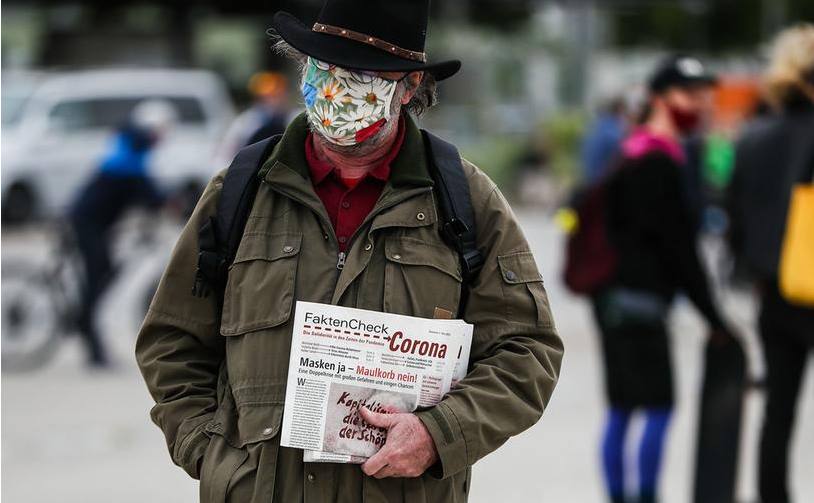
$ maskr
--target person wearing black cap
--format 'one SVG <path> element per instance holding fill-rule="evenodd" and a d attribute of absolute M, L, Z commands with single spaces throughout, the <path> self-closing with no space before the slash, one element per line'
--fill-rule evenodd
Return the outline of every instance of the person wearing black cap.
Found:
<path fill-rule="evenodd" d="M 715 79 L 696 58 L 675 55 L 662 62 L 649 80 L 649 100 L 643 122 L 623 141 L 621 158 L 606 182 L 606 199 L 610 238 L 619 258 L 613 280 L 594 299 L 594 312 L 602 337 L 607 392 L 610 409 L 602 446 L 603 467 L 610 499 L 614 502 L 626 502 L 623 453 L 630 420 L 635 412 L 644 412 L 645 426 L 639 450 L 638 469 L 638 503 L 657 501 L 658 478 L 664 443 L 674 401 L 670 349 L 666 320 L 671 301 L 679 290 L 685 292 L 706 320 L 712 337 L 723 341 L 730 333 L 712 297 L 696 247 L 697 236 L 687 203 L 682 173 L 686 160 L 680 141 L 698 127 L 704 114 Z"/>
<path fill-rule="evenodd" d="M 420 131 L 413 117 L 434 103 L 434 83 L 452 76 L 462 67 L 460 61 L 430 62 L 424 48 L 429 12 L 429 0 L 328 0 L 315 23 L 306 25 L 287 13 L 277 13 L 273 23 L 282 47 L 301 64 L 301 92 L 306 111 L 290 124 L 259 170 L 260 181 L 239 245 L 219 295 L 191 295 L 190 288 L 199 271 L 200 227 L 214 216 L 219 203 L 235 197 L 226 184 L 235 178 L 219 173 L 209 185 L 177 245 L 139 335 L 135 354 L 156 404 L 151 415 L 164 432 L 173 461 L 199 480 L 203 502 L 297 502 L 320 503 L 467 501 L 473 464 L 537 422 L 548 404 L 559 375 L 564 347 L 554 325 L 541 275 L 513 212 L 495 184 L 479 169 L 452 152 L 452 147 Z M 384 446 L 361 465 L 311 462 L 314 452 L 280 446 L 295 301 L 310 301 L 427 318 L 462 318 L 474 326 L 468 374 L 435 406 L 387 414 L 363 408 L 347 417 L 352 438 L 382 440 L 375 428 L 388 430 Z M 450 202 L 465 202 L 448 194 L 467 194 L 467 222 L 448 219 Z M 459 178 L 445 185 L 431 174 L 442 167 Z"/>

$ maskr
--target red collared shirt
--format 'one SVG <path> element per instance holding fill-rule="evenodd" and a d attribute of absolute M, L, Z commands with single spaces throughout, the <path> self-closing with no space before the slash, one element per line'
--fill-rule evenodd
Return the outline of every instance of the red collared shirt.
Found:
<path fill-rule="evenodd" d="M 312 182 L 316 193 L 325 207 L 334 229 L 340 251 L 346 251 L 352 236 L 374 207 L 390 175 L 390 166 L 400 152 L 405 136 L 405 127 L 403 117 L 399 122 L 399 128 L 395 142 L 387 156 L 361 179 L 343 179 L 334 166 L 318 158 L 313 143 L 313 134 L 309 133 L 305 143 L 305 154 L 310 170 Z"/>

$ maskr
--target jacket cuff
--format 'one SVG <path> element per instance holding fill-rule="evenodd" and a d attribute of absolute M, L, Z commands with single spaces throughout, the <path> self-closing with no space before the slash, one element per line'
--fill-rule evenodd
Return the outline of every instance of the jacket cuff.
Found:
<path fill-rule="evenodd" d="M 210 421 L 205 421 L 192 430 L 183 440 L 178 450 L 176 458 L 176 462 L 188 475 L 194 479 L 199 479 L 200 475 L 199 470 L 200 461 L 203 457 L 209 443 L 210 438 L 204 430 Z"/>
<path fill-rule="evenodd" d="M 426 471 L 433 477 L 439 479 L 445 479 L 469 467 L 469 454 L 467 444 L 461 427 L 454 413 L 444 402 L 433 407 L 420 412 L 416 412 L 416 416 L 421 420 L 428 430 L 435 444 L 438 454 L 438 461 Z"/>

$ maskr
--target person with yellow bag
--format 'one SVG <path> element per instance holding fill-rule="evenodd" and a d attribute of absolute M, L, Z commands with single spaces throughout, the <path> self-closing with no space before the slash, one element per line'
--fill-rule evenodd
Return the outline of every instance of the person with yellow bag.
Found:
<path fill-rule="evenodd" d="M 781 31 L 772 45 L 769 66 L 765 74 L 766 99 L 776 113 L 758 120 L 747 128 L 737 146 L 735 172 L 730 190 L 731 244 L 736 257 L 755 279 L 761 302 L 759 328 L 767 367 L 765 416 L 760 445 L 759 490 L 763 503 L 784 503 L 790 501 L 788 474 L 789 443 L 793 428 L 797 401 L 806 364 L 814 348 L 814 183 L 814 24 L 803 24 Z"/>

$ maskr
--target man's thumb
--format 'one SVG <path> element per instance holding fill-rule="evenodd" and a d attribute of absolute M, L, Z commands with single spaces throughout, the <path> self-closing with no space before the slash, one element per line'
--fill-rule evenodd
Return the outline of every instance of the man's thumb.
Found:
<path fill-rule="evenodd" d="M 384 413 L 374 412 L 363 406 L 359 411 L 364 421 L 374 426 L 382 428 L 388 428 L 392 425 L 393 419 L 393 415 Z"/>

